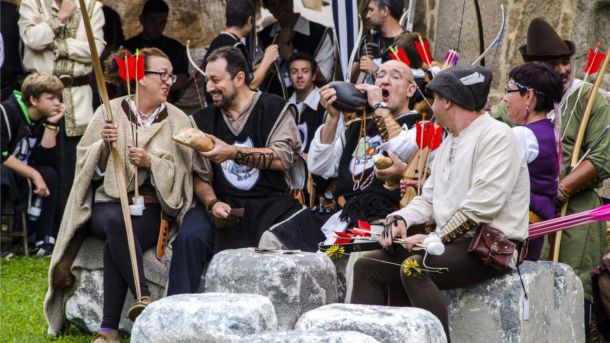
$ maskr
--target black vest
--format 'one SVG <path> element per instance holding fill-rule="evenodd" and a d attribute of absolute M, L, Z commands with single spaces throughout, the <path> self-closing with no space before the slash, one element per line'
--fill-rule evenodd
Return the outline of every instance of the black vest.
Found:
<path fill-rule="evenodd" d="M 360 151 L 356 151 L 361 123 L 360 119 L 351 123 L 345 132 L 345 146 L 340 161 L 338 175 L 337 195 L 341 195 L 348 199 L 352 196 L 363 193 L 376 193 L 387 197 L 394 203 L 400 202 L 400 190 L 389 191 L 383 186 L 383 182 L 372 175 L 374 164 L 372 158 L 375 155 L 382 152 L 380 146 L 383 142 L 379 134 L 375 121 L 371 118 L 367 118 L 366 128 L 367 142 L 366 146 L 361 145 Z M 416 122 L 418 114 L 405 114 L 396 119 L 399 125 L 406 124 L 409 128 Z M 373 178 L 370 184 L 365 190 L 354 190 L 354 181 L 362 180 L 359 185 L 363 185 L 369 177 Z M 364 166 L 364 176 L 360 175 Z"/>
<path fill-rule="evenodd" d="M 211 105 L 194 114 L 193 117 L 199 129 L 206 133 L 210 133 L 229 144 L 243 147 L 262 148 L 267 147 L 269 136 L 285 113 L 288 105 L 283 99 L 274 95 L 263 93 L 257 93 L 253 96 L 258 97 L 241 131 L 236 136 L 225 121 L 225 116 L 217 106 Z M 235 197 L 257 197 L 287 193 L 288 187 L 282 172 L 266 169 L 261 170 L 236 163 L 232 160 L 227 160 L 221 164 L 211 163 L 214 177 L 213 186 L 217 197 L 221 199 L 226 196 Z"/>
<path fill-rule="evenodd" d="M 320 46 L 327 31 L 326 27 L 320 24 L 309 21 L 309 29 L 310 35 L 308 36 L 295 31 L 292 40 L 293 47 L 296 51 L 308 53 L 310 55 L 315 58 Z M 271 68 L 267 76 L 261 85 L 261 89 L 267 92 L 281 96 L 283 96 L 279 79 L 275 68 Z M 260 31 L 258 35 L 259 41 L 263 48 L 264 49 L 273 43 L 274 37 L 269 35 L 274 25 L 272 24 Z M 285 61 L 280 62 L 277 63 L 281 70 L 287 68 L 282 68 Z M 291 89 L 286 89 L 286 96 L 291 93 Z M 288 79 L 288 74 L 286 74 L 284 79 Z"/>
<path fill-rule="evenodd" d="M 318 128 L 318 127 L 324 123 L 324 116 L 326 111 L 323 106 L 319 103 L 316 110 L 311 109 L 310 107 L 306 105 L 303 111 L 298 116 L 297 124 L 299 129 L 300 137 L 302 145 L 301 152 L 308 153 L 310 146 L 315 134 L 315 132 Z"/>

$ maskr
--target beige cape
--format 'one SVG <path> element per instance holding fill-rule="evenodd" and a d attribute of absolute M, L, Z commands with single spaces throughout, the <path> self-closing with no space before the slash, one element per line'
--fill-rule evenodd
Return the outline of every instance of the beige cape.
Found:
<path fill-rule="evenodd" d="M 67 326 L 65 315 L 65 303 L 73 291 L 73 285 L 63 288 L 55 286 L 56 269 L 72 265 L 72 260 L 67 264 L 59 264 L 75 236 L 85 225 L 90 217 L 94 191 L 91 184 L 102 149 L 101 131 L 104 121 L 101 108 L 98 108 L 77 148 L 77 161 L 74 181 L 62 220 L 49 268 L 48 287 L 44 305 L 44 310 L 48 325 L 48 334 L 56 335 Z M 145 181 L 150 172 L 157 192 L 157 197 L 163 209 L 169 214 L 177 217 L 179 222 L 191 205 L 193 193 L 192 180 L 192 150 L 175 143 L 171 140 L 173 134 L 184 128 L 192 126 L 190 120 L 183 112 L 173 105 L 166 103 L 167 118 L 144 129 L 138 129 L 138 142 L 151 156 L 151 171 L 141 171 L 140 183 Z M 117 98 L 110 102 L 115 122 L 118 126 L 119 136 L 116 146 L 124 162 L 128 143 L 132 145 L 130 122 L 121 107 L 121 102 L 126 98 Z M 119 197 L 116 185 L 116 176 L 111 158 L 109 158 L 102 189 L 108 200 L 117 201 Z M 124 166 L 124 172 L 129 191 L 133 190 L 134 170 L 132 165 Z"/>

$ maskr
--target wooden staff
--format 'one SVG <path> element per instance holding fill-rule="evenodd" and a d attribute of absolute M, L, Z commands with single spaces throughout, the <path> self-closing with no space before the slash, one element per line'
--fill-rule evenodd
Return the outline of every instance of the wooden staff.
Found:
<path fill-rule="evenodd" d="M 580 150 L 584 139 L 584 135 L 587 128 L 591 112 L 599 90 L 606 69 L 610 60 L 610 49 L 608 49 L 602 66 L 598 73 L 595 83 L 593 87 L 582 119 L 574 146 L 573 152 L 570 165 L 570 171 L 578 164 L 579 160 Z M 551 245 L 549 253 L 549 258 L 556 262 L 558 261 L 562 235 L 562 231 L 559 231 L 551 237 Z M 562 206 L 561 216 L 566 216 L 569 200 Z M 558 112 L 556 115 L 560 115 Z"/>
<path fill-rule="evenodd" d="M 141 294 L 138 269 L 131 218 L 130 216 L 129 205 L 125 180 L 123 162 L 117 149 L 114 145 L 110 144 L 112 158 L 120 200 L 121 206 L 127 237 L 129 252 L 132 268 L 137 299 L 141 300 Z M 92 62 L 99 94 L 101 98 L 106 121 L 113 122 L 113 116 L 109 101 L 108 94 L 99 57 L 92 30 L 89 16 L 85 2 L 85 0 L 79 0 L 80 7 L 88 42 L 90 49 Z"/>

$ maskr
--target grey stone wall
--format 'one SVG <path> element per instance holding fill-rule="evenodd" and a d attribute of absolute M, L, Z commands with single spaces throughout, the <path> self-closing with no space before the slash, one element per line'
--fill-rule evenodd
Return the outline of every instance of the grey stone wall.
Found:
<path fill-rule="evenodd" d="M 610 45 L 610 0 L 478 0 L 480 4 L 484 35 L 485 46 L 489 45 L 497 34 L 501 24 L 500 5 L 504 4 L 507 15 L 506 29 L 502 46 L 498 50 L 495 63 L 493 63 L 494 81 L 492 88 L 492 105 L 496 105 L 501 99 L 510 69 L 524 62 L 517 48 L 526 43 L 528 26 L 531 20 L 541 16 L 553 25 L 562 38 L 574 41 L 576 45 L 575 62 L 576 77 L 582 77 L 589 47 L 594 47 L 599 40 L 606 50 Z M 419 0 L 417 6 L 418 19 L 415 24 L 415 29 L 426 34 L 430 38 L 432 54 L 436 60 L 442 60 L 446 51 L 457 45 L 463 1 Z M 465 1 L 460 47 L 460 64 L 471 64 L 479 54 L 479 40 L 474 1 Z M 602 88 L 610 89 L 610 72 L 606 72 Z M 495 51 L 486 58 L 486 66 L 491 67 Z"/>

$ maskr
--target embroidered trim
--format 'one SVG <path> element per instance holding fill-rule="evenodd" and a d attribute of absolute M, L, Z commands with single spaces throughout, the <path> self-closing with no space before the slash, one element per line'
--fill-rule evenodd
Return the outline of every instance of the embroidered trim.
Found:
<path fill-rule="evenodd" d="M 234 135 L 237 136 L 241 133 L 251 114 L 253 109 L 259 98 L 262 93 L 258 92 L 253 95 L 251 102 L 245 112 L 237 119 L 242 121 L 241 122 L 238 128 L 235 130 L 229 118 L 229 115 L 225 110 L 221 109 L 222 116 L 227 126 Z"/>

